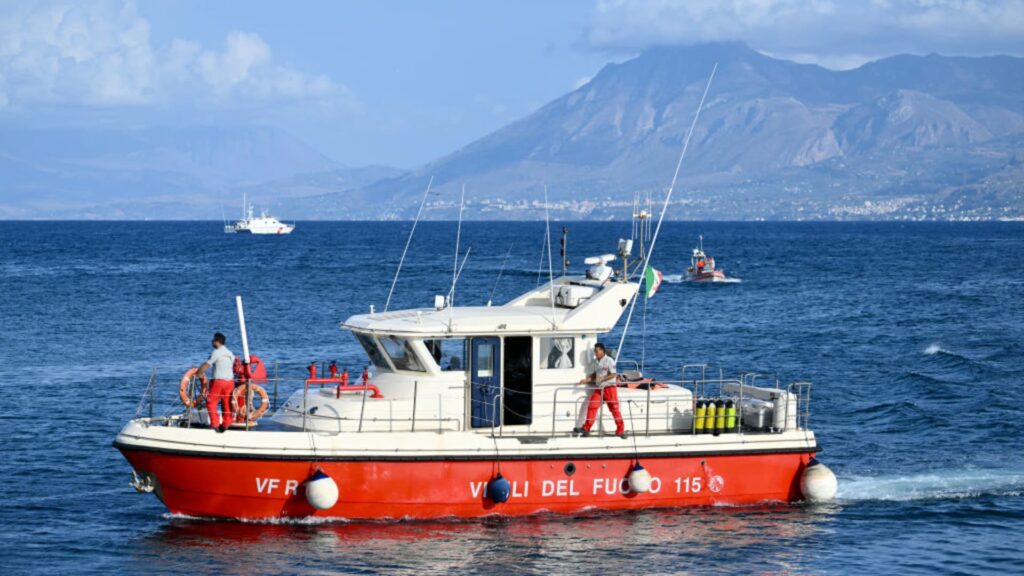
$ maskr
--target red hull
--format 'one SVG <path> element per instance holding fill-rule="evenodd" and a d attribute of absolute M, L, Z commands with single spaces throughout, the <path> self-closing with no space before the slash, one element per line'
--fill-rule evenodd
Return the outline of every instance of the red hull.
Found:
<path fill-rule="evenodd" d="M 497 471 L 494 461 L 435 460 L 413 461 L 321 461 L 318 466 L 338 483 L 341 496 L 331 510 L 317 511 L 306 502 L 302 485 L 315 468 L 311 461 L 205 457 L 134 450 L 124 447 L 121 451 L 137 471 L 151 473 L 158 481 L 157 494 L 171 512 L 195 516 L 254 519 L 316 516 L 355 519 L 377 519 L 475 517 L 495 514 L 524 515 L 547 511 L 567 514 L 587 509 L 628 509 L 753 503 L 767 501 L 795 501 L 800 499 L 799 478 L 812 452 L 747 455 L 643 458 L 642 462 L 654 479 L 649 493 L 631 494 L 626 479 L 631 463 L 629 459 L 521 460 L 501 462 L 501 473 L 514 485 L 510 501 L 498 505 L 485 498 L 485 483 Z M 576 467 L 571 475 L 567 467 L 570 463 Z"/>

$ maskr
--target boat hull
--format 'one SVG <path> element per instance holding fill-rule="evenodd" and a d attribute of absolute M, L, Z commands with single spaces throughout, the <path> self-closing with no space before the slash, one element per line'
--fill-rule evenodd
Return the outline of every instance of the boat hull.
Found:
<path fill-rule="evenodd" d="M 251 519 L 322 517 L 370 520 L 391 519 L 468 518 L 492 515 L 524 515 L 546 512 L 569 514 L 592 509 L 614 510 L 719 505 L 739 505 L 770 501 L 800 501 L 800 477 L 814 451 L 725 455 L 663 455 L 642 457 L 642 463 L 652 476 L 650 491 L 640 494 L 631 491 L 628 477 L 634 461 L 630 458 L 594 458 L 522 459 L 500 462 L 500 472 L 513 485 L 510 499 L 501 505 L 486 498 L 486 483 L 499 471 L 495 460 L 337 460 L 321 461 L 199 455 L 155 451 L 118 446 L 135 470 L 154 480 L 155 492 L 171 513 L 200 517 Z M 305 500 L 304 483 L 318 467 L 338 483 L 339 501 L 329 510 L 316 510 Z"/>

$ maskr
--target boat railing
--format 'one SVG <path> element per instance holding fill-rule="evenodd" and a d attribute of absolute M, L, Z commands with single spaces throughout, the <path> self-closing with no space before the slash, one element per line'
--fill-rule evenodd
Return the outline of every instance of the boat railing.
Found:
<path fill-rule="evenodd" d="M 558 425 L 571 419 L 576 427 L 582 422 L 580 411 L 585 409 L 593 388 L 570 383 L 546 390 L 552 393 L 551 401 L 530 401 L 533 409 L 521 414 L 516 405 L 505 404 L 517 394 L 533 395 L 535 391 L 522 392 L 501 388 L 493 400 L 460 398 L 454 408 L 451 403 L 458 394 L 434 393 L 423 395 L 419 381 L 414 381 L 412 397 L 372 400 L 388 404 L 386 417 L 378 407 L 367 414 L 367 399 L 379 394 L 371 384 L 358 383 L 342 386 L 335 382 L 319 382 L 306 379 L 302 381 L 301 429 L 324 430 L 323 422 L 338 422 L 337 431 L 381 431 L 381 424 L 387 424 L 387 432 L 438 432 L 492 428 L 495 435 L 557 435 L 567 433 Z M 697 401 L 714 399 L 730 399 L 736 402 L 736 432 L 743 432 L 742 409 L 751 389 L 785 391 L 787 401 L 780 403 L 782 426 L 772 426 L 775 432 L 793 428 L 808 430 L 810 417 L 811 383 L 803 380 L 781 386 L 778 378 L 758 372 L 745 372 L 735 378 L 723 377 L 724 370 L 708 364 L 686 364 L 681 367 L 682 379 L 639 382 L 639 388 L 619 388 L 623 391 L 644 391 L 642 399 L 632 393 L 620 394 L 620 410 L 634 434 L 686 433 L 673 423 L 680 400 L 687 400 L 687 411 L 682 417 L 689 418 L 689 433 L 696 434 Z M 193 407 L 181 401 L 177 386 L 169 386 L 168 378 L 160 379 L 165 370 L 154 366 L 134 417 L 147 419 L 151 425 L 171 424 L 189 427 L 201 421 L 206 408 L 199 394 L 200 383 L 194 378 L 187 382 L 186 396 L 196 401 Z M 336 387 L 336 394 L 360 394 L 358 417 L 336 414 L 309 414 L 309 391 L 325 387 Z M 269 398 L 269 410 L 277 411 L 279 387 L 292 381 L 279 378 L 279 366 L 275 362 L 272 374 L 265 384 Z M 483 403 L 483 414 L 490 413 L 493 425 L 473 426 L 473 403 Z M 599 431 L 604 433 L 606 404 L 601 402 L 596 423 Z M 505 424 L 509 415 L 517 418 L 520 424 Z M 551 425 L 546 427 L 537 419 L 549 416 Z M 550 413 L 542 409 L 544 402 L 549 402 Z M 425 414 L 422 406 L 435 403 Z M 686 393 L 673 391 L 672 387 L 686 389 Z M 657 385 L 667 385 L 669 389 L 658 389 Z M 640 415 L 633 414 L 640 407 Z"/>
<path fill-rule="evenodd" d="M 201 384 L 196 377 L 188 378 L 185 387 L 185 394 L 196 406 L 187 405 L 181 398 L 181 376 L 176 375 L 180 369 L 159 366 L 151 367 L 149 380 L 136 408 L 135 419 L 146 417 L 150 424 L 158 425 L 172 422 L 179 422 L 189 428 L 195 419 L 194 411 L 201 410 L 205 411 L 205 404 L 201 392 Z M 269 404 L 268 411 L 277 410 L 279 389 L 284 380 L 279 377 L 279 365 L 275 361 L 272 372 L 264 381 L 256 382 L 267 391 Z M 245 401 L 248 407 L 253 406 L 252 387 Z"/>

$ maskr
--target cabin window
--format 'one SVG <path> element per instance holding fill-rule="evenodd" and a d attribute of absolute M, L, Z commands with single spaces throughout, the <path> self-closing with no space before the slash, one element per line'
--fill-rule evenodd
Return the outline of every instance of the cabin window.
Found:
<path fill-rule="evenodd" d="M 544 360 L 542 366 L 546 369 L 570 369 L 575 367 L 575 339 L 572 337 L 546 337 L 540 339 L 541 353 Z"/>
<path fill-rule="evenodd" d="M 389 336 L 380 339 L 382 346 L 397 370 L 420 371 L 425 371 L 422 365 L 417 357 L 408 340 L 397 338 L 398 337 Z"/>
<path fill-rule="evenodd" d="M 363 348 L 371 362 L 376 368 L 390 371 L 390 367 L 387 363 L 382 354 L 374 339 L 368 335 L 355 333 L 355 337 Z"/>
<path fill-rule="evenodd" d="M 480 346 L 478 349 L 475 370 L 476 376 L 483 378 L 489 378 L 494 376 L 494 346 Z"/>
<path fill-rule="evenodd" d="M 441 370 L 444 371 L 463 372 L 466 368 L 466 339 L 436 339 L 432 340 L 424 340 L 424 344 Z"/>

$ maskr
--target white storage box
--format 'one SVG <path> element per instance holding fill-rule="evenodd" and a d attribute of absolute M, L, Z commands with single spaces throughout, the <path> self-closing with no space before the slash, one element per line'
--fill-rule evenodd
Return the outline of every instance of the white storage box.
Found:
<path fill-rule="evenodd" d="M 559 287 L 555 297 L 555 304 L 562 307 L 571 308 L 577 307 L 595 294 L 597 290 L 594 286 L 566 285 Z"/>

